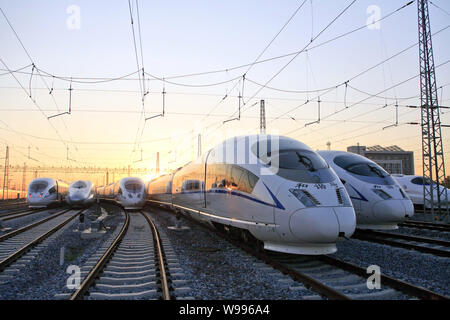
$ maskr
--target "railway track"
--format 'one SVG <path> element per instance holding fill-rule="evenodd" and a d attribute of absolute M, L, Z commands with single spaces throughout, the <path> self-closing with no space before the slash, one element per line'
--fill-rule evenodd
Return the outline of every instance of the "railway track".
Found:
<path fill-rule="evenodd" d="M 313 299 L 313 300 L 325 298 L 329 299 L 350 300 L 368 300 L 372 299 L 379 300 L 385 299 L 392 300 L 418 299 L 441 300 L 446 300 L 450 298 L 405 282 L 382 274 L 380 276 L 380 288 L 369 289 L 367 282 L 369 275 L 366 269 L 330 256 L 305 256 L 289 255 L 277 253 L 266 253 L 262 258 L 269 264 L 283 272 L 289 275 L 294 279 L 301 282 L 318 293 L 318 295 L 305 296 L 304 299 Z"/>
<path fill-rule="evenodd" d="M 32 210 L 28 209 L 14 212 L 5 214 L 4 215 L 0 215 L 0 222 L 3 221 L 7 221 L 23 217 L 31 215 L 42 212 L 48 210 L 47 208 L 40 208 L 42 209 L 38 209 Z"/>
<path fill-rule="evenodd" d="M 450 241 L 447 241 L 433 238 L 423 237 L 401 234 L 392 233 L 368 230 L 360 231 L 362 230 L 357 230 L 351 237 L 360 240 L 374 242 L 407 249 L 411 249 L 444 257 L 450 257 Z"/>
<path fill-rule="evenodd" d="M 0 237 L 0 280 L 8 280 L 11 276 L 11 274 L 19 270 L 15 268 L 9 268 L 19 259 L 27 254 L 35 255 L 30 252 L 42 242 L 47 239 L 66 225 L 76 217 L 83 211 L 66 210 L 55 215 L 9 233 Z M 4 274 L 6 271 L 8 274 Z"/>
<path fill-rule="evenodd" d="M 85 299 L 160 299 L 167 300 L 171 299 L 168 274 L 166 272 L 166 261 L 158 232 L 152 220 L 144 212 L 125 212 L 125 221 L 122 227 L 112 241 L 103 247 L 104 251 L 100 257 L 96 256 L 92 257 L 82 269 L 83 280 L 78 289 L 70 296 L 70 300 Z"/>
<path fill-rule="evenodd" d="M 416 221 L 409 220 L 398 224 L 400 227 L 404 227 L 422 229 L 439 231 L 450 232 L 450 225 L 448 224 L 441 224 L 428 222 Z"/>
<path fill-rule="evenodd" d="M 357 299 L 368 300 L 373 299 L 377 300 L 386 299 L 403 299 L 449 300 L 449 297 L 433 292 L 422 287 L 411 284 L 382 274 L 380 276 L 381 289 L 369 289 L 367 285 L 367 280 L 370 275 L 366 269 L 330 256 L 303 256 L 279 253 L 256 249 L 254 245 L 237 240 L 221 231 L 204 225 L 192 219 L 188 218 L 191 222 L 209 230 L 250 254 L 266 264 L 279 271 L 290 276 L 298 285 L 290 286 L 294 290 L 305 290 L 309 289 L 318 293 L 315 295 L 307 295 L 303 296 L 304 299 L 315 300 L 325 299 L 336 300 L 352 300 Z"/>

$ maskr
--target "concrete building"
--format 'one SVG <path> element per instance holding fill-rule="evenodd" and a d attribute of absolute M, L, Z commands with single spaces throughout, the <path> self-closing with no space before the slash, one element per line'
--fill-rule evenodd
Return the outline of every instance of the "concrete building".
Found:
<path fill-rule="evenodd" d="M 357 145 L 357 146 L 348 146 L 346 151 L 362 155 L 375 162 L 385 169 L 388 172 L 392 174 L 397 174 L 414 175 L 414 153 L 411 151 L 406 151 L 395 145 L 394 146 L 384 147 L 377 145 L 370 147 L 362 146 Z"/>

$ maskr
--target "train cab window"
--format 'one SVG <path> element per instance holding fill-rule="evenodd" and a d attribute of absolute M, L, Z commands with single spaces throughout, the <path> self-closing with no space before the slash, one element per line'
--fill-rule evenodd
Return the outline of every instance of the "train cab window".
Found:
<path fill-rule="evenodd" d="M 411 180 L 412 185 L 413 184 L 418 185 L 428 185 L 430 184 L 428 179 L 426 180 L 422 177 L 417 177 Z"/>
<path fill-rule="evenodd" d="M 56 193 L 56 189 L 55 186 L 54 186 L 50 188 L 48 192 L 50 194 Z"/>
<path fill-rule="evenodd" d="M 373 183 L 387 185 L 392 185 L 396 183 L 391 176 L 380 166 L 373 162 L 361 156 L 357 155 L 340 155 L 334 158 L 334 163 L 338 166 L 350 173 L 354 174 L 361 180 Z"/>
<path fill-rule="evenodd" d="M 40 192 L 42 192 L 48 187 L 48 183 L 45 181 L 39 181 L 31 184 L 29 190 L 30 188 L 30 191 L 35 193 Z"/>
<path fill-rule="evenodd" d="M 280 150 L 276 152 L 268 152 L 266 156 L 268 161 L 267 164 L 270 166 L 278 167 L 278 175 L 284 178 L 292 181 L 310 183 L 325 183 L 333 181 L 335 177 L 329 167 L 325 160 L 313 151 L 297 149 L 286 149 L 284 150 Z"/>
<path fill-rule="evenodd" d="M 78 181 L 72 185 L 73 188 L 82 189 L 86 188 L 87 186 L 85 182 L 81 181 Z"/>
<path fill-rule="evenodd" d="M 142 184 L 134 182 L 129 182 L 125 184 L 125 189 L 129 192 L 134 192 L 132 193 L 140 192 L 142 188 Z"/>

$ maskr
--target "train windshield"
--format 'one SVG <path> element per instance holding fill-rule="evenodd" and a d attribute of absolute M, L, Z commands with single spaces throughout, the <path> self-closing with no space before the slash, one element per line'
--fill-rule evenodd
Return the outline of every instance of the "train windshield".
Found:
<path fill-rule="evenodd" d="M 430 181 L 429 179 L 425 179 L 422 177 L 417 177 L 411 180 L 412 185 L 413 184 L 418 185 L 430 185 Z M 436 185 L 435 181 L 434 183 L 433 181 L 433 185 Z"/>
<path fill-rule="evenodd" d="M 369 183 L 387 185 L 391 185 L 395 184 L 395 182 L 390 175 L 382 167 L 371 161 L 360 156 L 352 155 L 341 155 L 334 158 L 334 163 L 348 172 L 352 174 L 359 179 Z"/>
<path fill-rule="evenodd" d="M 288 149 L 286 150 L 280 150 L 277 152 L 268 152 L 267 155 L 268 165 L 272 166 L 276 166 L 278 160 L 278 175 L 284 178 L 292 181 L 310 183 L 325 183 L 333 181 L 337 178 L 333 174 L 325 160 L 313 151 L 297 149 Z"/>
<path fill-rule="evenodd" d="M 83 189 L 87 187 L 86 183 L 83 181 L 79 181 L 75 182 L 72 186 L 72 188 L 81 189 Z"/>
<path fill-rule="evenodd" d="M 48 186 L 48 182 L 44 181 L 37 181 L 35 182 L 34 182 L 30 185 L 29 190 L 31 192 L 37 193 L 38 192 L 43 192 Z"/>
<path fill-rule="evenodd" d="M 135 181 L 132 181 L 125 183 L 125 189 L 129 192 L 135 193 L 138 192 L 142 191 L 143 186 L 142 183 Z"/>

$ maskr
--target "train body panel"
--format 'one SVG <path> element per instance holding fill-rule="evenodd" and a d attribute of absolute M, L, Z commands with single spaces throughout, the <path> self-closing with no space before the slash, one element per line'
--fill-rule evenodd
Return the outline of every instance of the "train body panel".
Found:
<path fill-rule="evenodd" d="M 92 205 L 95 201 L 95 187 L 90 181 L 84 180 L 78 180 L 73 182 L 69 185 L 68 192 L 66 199 L 66 201 L 70 206 L 75 207 L 81 207 L 88 206 Z"/>
<path fill-rule="evenodd" d="M 413 175 L 404 175 L 396 174 L 392 176 L 402 187 L 409 197 L 415 206 L 423 208 L 424 204 L 424 198 L 423 187 L 425 180 L 423 176 Z M 437 203 L 437 190 L 433 190 L 433 201 L 436 207 Z M 440 203 L 445 206 L 449 204 L 447 200 L 447 204 L 443 198 Z M 450 189 L 447 188 L 447 194 L 450 198 Z M 439 186 L 439 188 L 444 188 L 444 186 Z M 426 185 L 429 185 L 429 182 L 426 182 Z"/>
<path fill-rule="evenodd" d="M 390 175 L 374 162 L 366 158 L 356 154 L 342 151 L 317 151 L 324 158 L 337 174 L 344 184 L 353 204 L 356 213 L 357 223 L 357 227 L 363 229 L 396 229 L 398 223 L 415 214 L 411 201 L 401 187 Z"/>
<path fill-rule="evenodd" d="M 27 201 L 29 208 L 44 208 L 49 206 L 49 205 L 61 203 L 65 200 L 67 194 L 68 188 L 68 184 L 61 180 L 57 180 L 50 178 L 36 178 L 30 182 L 27 192 Z"/>
<path fill-rule="evenodd" d="M 140 178 L 132 177 L 128 177 L 126 178 L 122 178 L 119 182 L 112 183 L 106 186 L 97 187 L 96 192 L 97 198 L 101 200 L 107 200 L 115 202 L 119 204 L 128 210 L 137 210 L 142 209 L 145 204 L 146 198 L 145 184 Z"/>
<path fill-rule="evenodd" d="M 263 242 L 265 249 L 298 254 L 328 254 L 336 251 L 336 241 L 352 235 L 355 228 L 355 214 L 345 189 L 339 179 L 322 158 L 301 142 L 289 138 L 276 136 L 255 135 L 233 138 L 225 141 L 194 162 L 188 164 L 170 176 L 166 176 L 156 179 L 149 183 L 148 196 L 149 202 L 169 205 L 181 212 L 203 222 L 249 232 L 257 239 Z M 168 196 L 169 184 L 171 179 L 172 198 Z"/>

